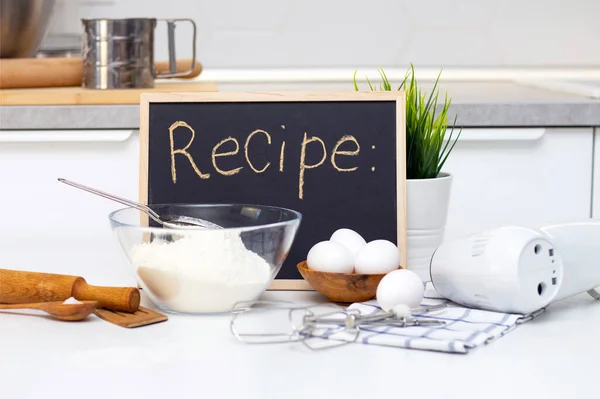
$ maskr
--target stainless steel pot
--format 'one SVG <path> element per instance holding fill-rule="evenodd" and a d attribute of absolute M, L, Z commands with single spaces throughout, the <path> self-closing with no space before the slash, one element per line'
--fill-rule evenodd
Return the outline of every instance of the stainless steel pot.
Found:
<path fill-rule="evenodd" d="M 26 58 L 33 57 L 36 53 L 47 31 L 54 6 L 56 0 L 0 0 L 0 58 Z"/>

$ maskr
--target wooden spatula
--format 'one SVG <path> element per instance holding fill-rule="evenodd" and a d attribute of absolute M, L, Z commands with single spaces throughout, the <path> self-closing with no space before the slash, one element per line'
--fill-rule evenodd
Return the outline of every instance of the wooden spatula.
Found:
<path fill-rule="evenodd" d="M 133 313 L 129 313 L 108 309 L 96 309 L 94 313 L 95 315 L 104 320 L 122 327 L 129 328 L 138 327 L 161 322 L 168 320 L 168 317 L 152 310 L 140 306 L 137 311 Z"/>
<path fill-rule="evenodd" d="M 39 302 L 62 301 L 72 297 L 81 301 L 98 301 L 98 307 L 94 313 L 100 318 L 123 327 L 138 327 L 168 320 L 167 316 L 140 306 L 140 296 L 139 289 L 135 287 L 104 287 L 89 285 L 82 277 L 76 276 L 46 273 L 0 269 L 0 303 L 13 304 L 18 304 Z"/>

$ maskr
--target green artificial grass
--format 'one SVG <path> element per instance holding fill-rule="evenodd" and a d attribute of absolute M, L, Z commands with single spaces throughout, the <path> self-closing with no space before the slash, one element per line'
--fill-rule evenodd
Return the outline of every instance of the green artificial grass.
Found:
<path fill-rule="evenodd" d="M 440 71 L 430 94 L 422 92 L 417 83 L 414 72 L 414 66 L 412 65 L 397 90 L 405 89 L 406 99 L 406 152 L 407 160 L 406 171 L 407 179 L 428 179 L 437 177 L 460 136 L 462 129 L 460 129 L 453 142 L 452 138 L 456 123 L 456 115 L 447 141 L 444 140 L 448 130 L 448 112 L 451 102 L 447 92 L 441 110 L 436 117 L 436 108 L 439 98 L 439 90 L 436 90 L 441 73 Z M 378 90 L 391 91 L 392 87 L 383 69 L 378 70 L 382 80 Z M 366 78 L 370 91 L 377 91 L 368 78 Z M 354 85 L 355 91 L 359 91 L 355 70 L 354 77 Z"/>

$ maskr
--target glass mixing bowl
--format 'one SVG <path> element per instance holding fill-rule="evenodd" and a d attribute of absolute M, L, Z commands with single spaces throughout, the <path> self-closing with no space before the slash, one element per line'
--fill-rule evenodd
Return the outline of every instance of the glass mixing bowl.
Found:
<path fill-rule="evenodd" d="M 112 229 L 125 253 L 141 287 L 158 307 L 167 312 L 200 314 L 229 312 L 237 301 L 256 301 L 268 287 L 278 273 L 290 250 L 303 216 L 298 211 L 271 206 L 236 204 L 163 204 L 149 206 L 161 216 L 173 215 L 197 217 L 222 226 L 224 229 L 182 228 L 163 228 L 135 208 L 125 208 L 110 213 L 109 218 Z"/>

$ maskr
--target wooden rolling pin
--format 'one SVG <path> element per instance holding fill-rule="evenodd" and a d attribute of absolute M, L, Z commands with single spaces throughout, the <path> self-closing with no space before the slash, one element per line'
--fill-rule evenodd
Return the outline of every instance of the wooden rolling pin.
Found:
<path fill-rule="evenodd" d="M 38 58 L 0 59 L 0 89 L 17 88 L 67 87 L 78 86 L 82 86 L 83 72 L 83 66 L 82 59 L 74 57 L 72 58 Z M 177 72 L 184 72 L 190 69 L 191 59 L 183 59 L 177 61 Z M 158 73 L 169 72 L 169 65 L 168 61 L 161 61 L 154 63 Z M 203 68 L 200 62 L 196 61 L 193 73 L 191 75 L 181 78 L 190 79 L 199 76 Z"/>
<path fill-rule="evenodd" d="M 71 297 L 83 301 L 98 301 L 98 307 L 132 313 L 138 310 L 140 302 L 140 294 L 138 289 L 134 287 L 102 287 L 89 285 L 82 277 L 67 275 L 0 269 L 0 303 L 14 304 L 40 302 L 63 301 Z"/>

